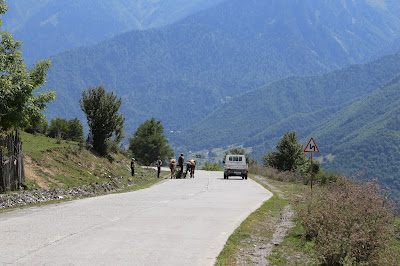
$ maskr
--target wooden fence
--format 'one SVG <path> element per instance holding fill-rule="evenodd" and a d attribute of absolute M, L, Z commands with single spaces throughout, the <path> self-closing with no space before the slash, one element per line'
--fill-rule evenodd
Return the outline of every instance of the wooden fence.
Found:
<path fill-rule="evenodd" d="M 23 154 L 22 143 L 18 131 L 17 131 L 6 136 L 0 136 L 0 192 L 11 191 L 18 190 L 24 184 L 25 180 Z"/>

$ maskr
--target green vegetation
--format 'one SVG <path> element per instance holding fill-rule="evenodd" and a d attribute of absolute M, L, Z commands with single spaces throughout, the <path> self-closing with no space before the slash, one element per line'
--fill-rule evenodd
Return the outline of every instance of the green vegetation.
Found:
<path fill-rule="evenodd" d="M 389 199 L 390 193 L 375 182 L 354 181 L 334 173 L 328 173 L 320 167 L 319 163 L 313 164 L 313 169 L 305 165 L 305 158 L 295 132 L 287 132 L 277 146 L 278 152 L 273 154 L 269 153 L 266 159 L 268 168 L 255 164 L 250 167 L 249 172 L 259 175 L 255 179 L 275 192 L 274 197 L 255 212 L 239 227 L 229 239 L 224 249 L 218 258 L 217 265 L 233 265 L 247 263 L 254 263 L 254 258 L 249 255 L 259 252 L 250 246 L 256 247 L 261 244 L 260 249 L 266 249 L 265 253 L 260 251 L 268 260 L 256 260 L 261 264 L 287 265 L 293 261 L 291 257 L 296 256 L 295 263 L 306 264 L 318 262 L 327 265 L 396 265 L 400 262 L 400 258 L 394 254 L 400 250 L 399 226 L 399 205 Z M 271 228 L 271 224 L 275 224 L 278 216 L 284 221 L 285 217 L 289 217 L 291 205 L 295 213 L 294 226 L 288 231 L 281 247 L 273 249 L 272 243 L 279 247 L 276 239 L 284 224 L 279 224 Z M 308 184 L 310 170 L 316 175 L 315 181 L 318 185 L 310 190 L 298 184 Z M 301 164 L 296 163 L 298 154 L 302 155 Z M 286 183 L 286 185 L 275 182 L 273 186 L 270 179 Z M 277 208 L 278 212 L 270 214 L 273 208 Z M 262 235 L 272 230 L 273 235 Z"/>
<path fill-rule="evenodd" d="M 35 92 L 46 82 L 46 74 L 51 64 L 51 60 L 43 60 L 35 63 L 35 67 L 29 71 L 24 63 L 21 52 L 22 42 L 13 40 L 12 34 L 1 30 L 0 39 L 1 39 L 0 48 L 0 105 L 0 130 L 9 130 L 18 127 L 25 127 L 40 120 L 44 116 L 40 113 L 46 108 L 46 104 L 55 99 L 55 92 L 37 93 Z M 0 0 L 0 14 L 4 14 L 7 10 L 4 0 Z M 0 18 L 0 27 L 3 21 Z"/>
<path fill-rule="evenodd" d="M 159 155 L 163 161 L 173 157 L 174 155 L 172 148 L 168 145 L 168 141 L 164 135 L 164 128 L 160 121 L 155 121 L 154 117 L 149 120 L 145 121 L 142 125 L 140 125 L 134 134 L 132 138 L 129 138 L 129 149 L 132 153 L 133 157 L 137 160 L 145 165 L 149 165 L 153 162 L 157 160 Z"/>
<path fill-rule="evenodd" d="M 60 139 L 78 141 L 83 141 L 84 137 L 84 135 L 83 126 L 78 118 L 71 119 L 67 121 L 66 119 L 61 118 L 57 118 L 52 120 L 47 134 L 50 137 Z"/>
<path fill-rule="evenodd" d="M 122 103 L 122 99 L 117 97 L 113 92 L 107 93 L 102 85 L 98 87 L 89 87 L 88 91 L 82 91 L 82 97 L 79 102 L 82 110 L 86 115 L 87 120 L 90 130 L 88 140 L 89 144 L 93 145 L 93 149 L 103 156 L 107 155 L 109 152 L 109 140 L 114 134 L 114 142 L 118 144 L 123 139 L 124 135 L 123 131 L 125 118 L 119 113 L 119 109 Z"/>
<path fill-rule="evenodd" d="M 268 152 L 268 154 L 263 156 L 264 165 L 268 167 L 272 167 L 277 169 L 281 171 L 293 171 L 298 170 L 304 166 L 306 162 L 305 154 L 303 150 L 303 146 L 299 142 L 295 131 L 291 132 L 286 132 L 276 146 L 277 152 Z"/>
<path fill-rule="evenodd" d="M 374 265 L 395 265 L 400 262 L 400 258 L 396 257 L 396 250 L 391 246 L 399 235 L 399 229 L 395 227 L 395 214 L 398 210 L 396 205 L 388 199 L 388 195 L 382 193 L 382 188 L 374 182 L 357 182 L 341 177 L 337 181 L 326 186 L 319 187 L 308 193 L 298 202 L 296 207 L 298 220 L 305 230 L 303 236 L 315 242 L 315 250 L 321 262 L 330 265 L 358 265 L 366 263 Z"/>
<path fill-rule="evenodd" d="M 59 142 L 55 139 L 39 135 L 35 136 L 34 135 L 22 132 L 21 137 L 24 145 L 26 184 L 30 189 L 43 188 L 49 189 L 54 188 L 74 187 L 94 183 L 99 183 L 108 181 L 112 178 L 116 178 L 123 177 L 127 183 L 127 179 L 133 179 L 134 185 L 127 186 L 126 189 L 131 190 L 142 188 L 159 181 L 154 170 L 150 169 L 142 169 L 139 164 L 135 170 L 136 174 L 134 178 L 130 176 L 130 160 L 128 156 L 125 152 L 121 151 L 112 154 L 114 159 L 112 164 L 108 159 L 98 156 L 83 148 L 78 142 L 62 140 Z"/>
<path fill-rule="evenodd" d="M 312 194 L 307 186 L 298 183 L 303 181 L 292 172 L 279 172 L 275 169 L 262 167 L 258 165 L 251 168 L 250 172 L 257 172 L 257 176 L 251 177 L 274 193 L 273 197 L 267 201 L 241 224 L 229 238 L 223 250 L 217 259 L 216 265 L 270 264 L 277 265 L 394 265 L 400 264 L 400 257 L 396 255 L 400 249 L 399 227 L 400 218 L 394 216 L 397 207 L 388 200 L 386 195 L 376 183 L 362 183 L 336 176 L 335 181 L 314 187 Z M 286 233 L 282 242 L 276 243 L 274 238 L 282 229 L 282 222 L 289 211 L 293 211 L 292 221 L 293 225 Z"/>
<path fill-rule="evenodd" d="M 201 168 L 202 170 L 211 171 L 223 171 L 223 167 L 220 165 L 216 163 L 213 164 L 209 163 L 205 163 L 205 165 Z"/>

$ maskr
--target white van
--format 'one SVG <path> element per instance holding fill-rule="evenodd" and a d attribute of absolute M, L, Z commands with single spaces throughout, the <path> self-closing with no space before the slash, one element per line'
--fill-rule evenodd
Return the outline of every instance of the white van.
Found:
<path fill-rule="evenodd" d="M 224 179 L 228 179 L 229 176 L 241 176 L 243 180 L 244 179 L 247 179 L 248 175 L 248 165 L 246 161 L 245 155 L 230 155 L 228 154 L 223 162 L 224 164 Z"/>

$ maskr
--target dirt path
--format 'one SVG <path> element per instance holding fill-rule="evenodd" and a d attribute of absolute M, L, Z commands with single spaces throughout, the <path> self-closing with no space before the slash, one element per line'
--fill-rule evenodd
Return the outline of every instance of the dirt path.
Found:
<path fill-rule="evenodd" d="M 267 216 L 263 223 L 257 226 L 260 228 L 256 231 L 266 231 L 266 234 L 262 234 L 252 235 L 243 246 L 237 259 L 237 265 L 271 265 L 267 258 L 272 252 L 273 248 L 279 245 L 284 239 L 288 230 L 294 226 L 294 224 L 292 220 L 294 213 L 291 208 L 291 205 L 287 205 L 279 211 L 279 217 Z M 269 183 L 266 179 L 256 176 L 256 179 L 260 182 L 266 185 L 281 198 L 285 198 L 284 193 L 278 188 Z"/>

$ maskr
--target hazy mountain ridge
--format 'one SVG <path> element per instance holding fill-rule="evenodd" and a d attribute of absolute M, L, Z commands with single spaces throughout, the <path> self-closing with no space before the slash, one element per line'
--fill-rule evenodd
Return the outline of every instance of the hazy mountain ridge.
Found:
<path fill-rule="evenodd" d="M 53 66 L 50 71 L 47 88 L 57 90 L 58 98 L 55 103 L 50 105 L 47 113 L 50 118 L 61 115 L 83 117 L 77 103 L 82 90 L 92 86 L 103 84 L 107 90 L 113 90 L 124 99 L 122 110 L 127 118 L 127 126 L 128 134 L 142 122 L 152 116 L 162 120 L 167 130 L 180 130 L 197 122 L 232 97 L 249 90 L 292 74 L 312 74 L 347 65 L 353 62 L 362 62 L 369 58 L 377 56 L 376 47 L 387 45 L 397 38 L 398 34 L 392 29 L 400 29 L 399 17 L 387 10 L 372 7 L 364 2 L 343 1 L 339 2 L 309 0 L 298 2 L 289 1 L 231 0 L 220 4 L 162 29 L 143 31 L 134 31 L 120 35 L 110 40 L 94 46 L 66 52 L 53 57 Z M 362 24 L 375 16 L 374 23 Z M 347 9 L 344 13 L 342 3 L 347 3 Z"/>
<path fill-rule="evenodd" d="M 157 1 L 147 0 L 134 1 L 124 0 L 115 0 L 111 1 L 101 0 L 76 0 L 62 1 L 40 0 L 22 0 L 14 1 L 5 0 L 10 9 L 4 16 L 4 24 L 2 28 L 14 33 L 16 39 L 21 39 L 25 43 L 24 50 L 24 56 L 29 64 L 36 60 L 42 59 L 71 48 L 94 44 L 124 32 L 134 29 L 139 29 L 143 30 L 151 28 L 163 27 L 179 20 L 189 15 L 214 5 L 223 0 L 161 0 Z"/>

